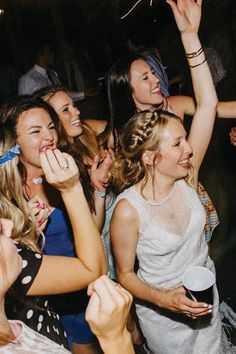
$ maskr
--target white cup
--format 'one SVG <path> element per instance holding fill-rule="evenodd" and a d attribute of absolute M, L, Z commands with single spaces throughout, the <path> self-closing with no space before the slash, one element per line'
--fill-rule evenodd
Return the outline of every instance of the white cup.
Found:
<path fill-rule="evenodd" d="M 194 301 L 203 302 L 207 303 L 208 304 L 213 304 L 213 286 L 215 282 L 216 281 L 215 276 L 210 270 L 204 267 L 199 266 L 195 266 L 185 271 L 182 281 L 183 281 L 183 285 L 187 290 L 189 294 Z"/>

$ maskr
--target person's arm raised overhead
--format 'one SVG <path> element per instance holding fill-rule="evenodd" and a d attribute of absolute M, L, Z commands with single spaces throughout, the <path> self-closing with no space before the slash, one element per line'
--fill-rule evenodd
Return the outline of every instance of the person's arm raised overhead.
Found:
<path fill-rule="evenodd" d="M 97 228 L 92 217 L 79 180 L 79 171 L 73 159 L 70 155 L 63 153 L 57 150 L 48 150 L 40 154 L 42 167 L 44 171 L 47 181 L 60 191 L 69 216 L 72 227 L 76 252 L 78 258 L 51 256 L 43 256 L 43 261 L 35 280 L 30 289 L 27 295 L 43 295 L 64 293 L 78 290 L 86 287 L 92 281 L 102 274 L 106 273 L 107 269 L 101 238 Z"/>
<path fill-rule="evenodd" d="M 216 108 L 218 101 L 212 78 L 202 46 L 198 36 L 198 30 L 200 25 L 202 0 L 177 0 L 177 2 L 170 0 L 166 0 L 171 7 L 179 30 L 181 34 L 181 38 L 190 68 L 197 107 L 193 119 L 188 139 L 193 148 L 193 152 L 192 162 L 195 172 L 196 177 L 210 141 L 214 124 L 216 112 Z"/>

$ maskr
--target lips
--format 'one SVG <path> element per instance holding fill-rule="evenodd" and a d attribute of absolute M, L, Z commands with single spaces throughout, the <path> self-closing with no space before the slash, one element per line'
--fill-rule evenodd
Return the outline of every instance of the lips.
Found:
<path fill-rule="evenodd" d="M 49 145 L 42 147 L 39 149 L 39 153 L 44 152 L 47 150 L 54 150 L 55 148 L 55 146 L 53 145 Z"/>
<path fill-rule="evenodd" d="M 185 168 L 189 168 L 190 166 L 190 160 L 191 159 L 188 158 L 184 159 L 178 162 L 178 166 L 179 165 Z"/>

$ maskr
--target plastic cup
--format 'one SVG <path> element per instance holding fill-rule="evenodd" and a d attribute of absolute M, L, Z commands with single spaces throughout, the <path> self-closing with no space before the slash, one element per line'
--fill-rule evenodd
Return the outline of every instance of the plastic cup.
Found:
<path fill-rule="evenodd" d="M 216 281 L 215 276 L 210 270 L 204 267 L 198 266 L 196 266 L 189 269 L 184 273 L 183 278 L 183 285 L 188 292 L 190 296 L 194 301 L 203 302 L 207 303 L 208 304 L 213 304 L 213 286 L 215 282 Z"/>

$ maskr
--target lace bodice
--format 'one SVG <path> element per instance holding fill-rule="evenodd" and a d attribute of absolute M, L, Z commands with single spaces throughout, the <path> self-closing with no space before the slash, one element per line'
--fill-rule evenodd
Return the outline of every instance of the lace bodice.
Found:
<path fill-rule="evenodd" d="M 204 236 L 205 214 L 204 210 L 194 189 L 187 184 L 183 179 L 175 182 L 173 189 L 167 197 L 161 203 L 152 202 L 145 200 L 138 192 L 135 186 L 130 187 L 118 196 L 117 201 L 123 198 L 127 199 L 130 203 L 137 211 L 140 222 L 139 237 L 137 247 L 137 254 L 139 265 L 138 276 L 150 285 L 160 288 L 171 288 L 180 285 L 183 272 L 186 268 L 196 265 L 204 265 L 207 259 L 208 249 Z"/>

